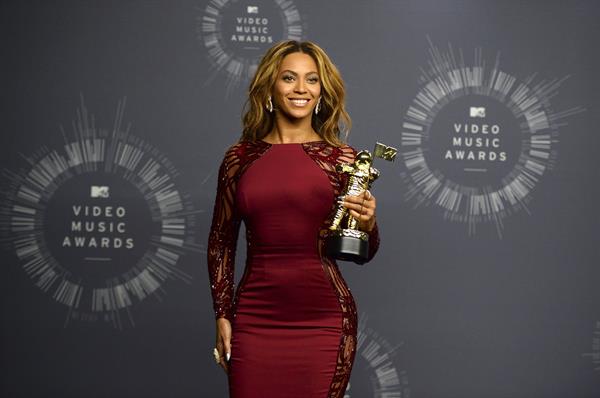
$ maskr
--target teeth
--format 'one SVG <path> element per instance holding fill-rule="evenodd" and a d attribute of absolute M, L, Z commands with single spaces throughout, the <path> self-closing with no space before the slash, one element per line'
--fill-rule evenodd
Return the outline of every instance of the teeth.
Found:
<path fill-rule="evenodd" d="M 308 100 L 306 99 L 295 99 L 290 101 L 297 106 L 303 106 L 307 104 L 308 102 Z"/>

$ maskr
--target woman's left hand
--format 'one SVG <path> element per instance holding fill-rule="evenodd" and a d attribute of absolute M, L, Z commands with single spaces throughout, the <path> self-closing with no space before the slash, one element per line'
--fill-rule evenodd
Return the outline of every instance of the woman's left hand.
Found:
<path fill-rule="evenodd" d="M 376 200 L 369 190 L 365 190 L 364 192 L 356 196 L 348 195 L 344 197 L 343 205 L 348 208 L 351 216 L 358 220 L 359 224 L 359 229 L 365 231 L 371 231 L 375 225 L 375 220 Z"/>

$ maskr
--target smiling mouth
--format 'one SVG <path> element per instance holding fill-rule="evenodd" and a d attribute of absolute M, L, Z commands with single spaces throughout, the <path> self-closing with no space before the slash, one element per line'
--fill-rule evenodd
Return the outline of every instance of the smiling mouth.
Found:
<path fill-rule="evenodd" d="M 307 99 L 290 99 L 291 102 L 296 106 L 302 107 L 308 104 L 309 100 Z"/>

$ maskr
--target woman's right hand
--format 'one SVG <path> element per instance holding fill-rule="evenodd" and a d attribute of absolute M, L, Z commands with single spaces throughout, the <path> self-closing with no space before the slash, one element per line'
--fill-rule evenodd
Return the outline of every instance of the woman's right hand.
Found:
<path fill-rule="evenodd" d="M 216 319 L 216 347 L 220 357 L 220 361 L 219 364 L 224 370 L 227 374 L 229 371 L 229 359 L 231 355 L 231 337 L 232 331 L 230 321 L 223 317 Z"/>

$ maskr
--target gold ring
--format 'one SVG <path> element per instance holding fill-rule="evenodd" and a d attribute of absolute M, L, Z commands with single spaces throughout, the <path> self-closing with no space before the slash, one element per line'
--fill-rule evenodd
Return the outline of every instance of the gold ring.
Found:
<path fill-rule="evenodd" d="M 216 364 L 220 364 L 221 358 L 217 349 L 218 348 L 214 348 L 213 353 L 213 354 Z"/>

